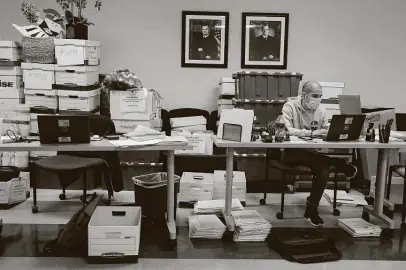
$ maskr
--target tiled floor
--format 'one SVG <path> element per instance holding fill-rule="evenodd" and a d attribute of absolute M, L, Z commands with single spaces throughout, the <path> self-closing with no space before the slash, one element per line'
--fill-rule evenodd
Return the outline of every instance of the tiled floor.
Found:
<path fill-rule="evenodd" d="M 193 240 L 188 238 L 187 216 L 192 213 L 192 209 L 177 209 L 178 234 L 177 247 L 167 246 L 165 229 L 153 229 L 143 225 L 139 264 L 134 266 L 123 265 L 109 267 L 100 265 L 98 269 L 238 269 L 248 269 L 254 267 L 261 269 L 269 269 L 269 259 L 275 269 L 287 269 L 292 265 L 280 260 L 280 256 L 265 243 L 236 243 L 218 240 L 213 241 Z M 8 210 L 0 210 L 0 216 L 3 220 L 4 226 L 0 243 L 0 259 L 1 269 L 66 269 L 95 269 L 87 267 L 86 261 L 79 258 L 60 258 L 43 258 L 51 255 L 43 253 L 43 247 L 50 241 L 56 238 L 58 232 L 81 205 L 79 199 L 81 191 L 68 192 L 68 201 L 58 201 L 59 191 L 40 191 L 38 195 L 40 214 L 31 214 L 31 199 Z M 337 218 L 331 214 L 331 207 L 323 199 L 320 208 L 320 212 L 325 221 L 326 227 L 323 232 L 335 240 L 337 246 L 343 254 L 342 262 L 328 264 L 329 269 L 341 269 L 352 266 L 357 267 L 357 270 L 366 269 L 364 265 L 373 265 L 374 270 L 400 267 L 396 261 L 406 261 L 406 249 L 399 230 L 396 230 L 395 235 L 392 240 L 384 239 L 355 240 L 337 227 Z M 299 228 L 309 229 L 309 225 L 302 217 L 304 209 L 303 204 L 307 194 L 299 193 L 288 195 L 286 199 L 285 220 L 277 220 L 275 215 L 279 208 L 279 194 L 269 194 L 266 206 L 259 206 L 258 202 L 262 194 L 249 194 L 246 207 L 258 210 L 273 226 L 272 231 L 286 233 Z M 133 201 L 134 192 L 121 192 L 115 196 L 114 204 L 129 203 Z M 341 218 L 352 217 L 360 217 L 362 208 L 345 208 L 341 207 Z M 311 269 L 300 265 L 294 265 L 294 269 Z M 312 269 L 325 269 L 323 265 L 315 265 Z M 213 260 L 212 267 L 207 263 Z M 374 265 L 370 261 L 376 261 Z M 58 261 L 62 263 L 57 266 Z M 200 260 L 204 260 L 203 265 Z"/>

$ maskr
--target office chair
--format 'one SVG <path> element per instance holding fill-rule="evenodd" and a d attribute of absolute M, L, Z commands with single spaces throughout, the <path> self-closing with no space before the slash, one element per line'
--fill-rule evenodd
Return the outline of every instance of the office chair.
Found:
<path fill-rule="evenodd" d="M 276 169 L 282 173 L 282 178 L 281 201 L 281 205 L 280 212 L 277 213 L 276 216 L 280 220 L 284 218 L 284 206 L 285 200 L 286 186 L 288 185 L 286 175 L 308 175 L 312 176 L 312 180 L 315 181 L 315 177 L 312 171 L 309 167 L 301 165 L 289 165 L 279 160 L 269 160 L 270 152 L 267 148 L 266 159 L 266 167 L 265 180 L 268 181 L 268 177 L 269 167 Z M 329 171 L 334 173 L 334 188 L 333 211 L 333 216 L 340 216 L 340 212 L 338 208 L 337 210 L 337 205 L 336 201 L 337 197 L 338 181 L 338 173 L 335 167 L 331 166 Z M 260 201 L 260 205 L 265 205 L 266 201 L 267 193 L 264 193 L 264 197 Z"/>
<path fill-rule="evenodd" d="M 405 228 L 406 226 L 405 224 L 406 212 L 406 165 L 391 165 L 389 169 L 388 179 L 387 183 L 386 198 L 388 200 L 390 200 L 391 186 L 392 182 L 392 178 L 393 172 L 394 172 L 401 176 L 404 180 L 403 198 L 402 213 L 401 224 L 401 228 Z"/>
<path fill-rule="evenodd" d="M 31 176 L 33 188 L 33 200 L 32 213 L 38 213 L 37 198 L 37 188 L 36 173 L 38 168 L 50 172 L 57 173 L 62 187 L 62 192 L 59 197 L 62 201 L 66 199 L 66 188 L 68 187 L 79 178 L 81 173 L 83 176 L 83 194 L 80 199 L 85 205 L 87 196 L 86 192 L 87 186 L 87 171 L 90 169 L 99 168 L 106 172 L 109 168 L 108 163 L 102 158 L 100 158 L 100 152 L 58 152 L 57 156 L 40 159 L 31 164 Z M 90 130 L 93 135 L 98 135 L 101 137 L 108 135 L 115 134 L 115 126 L 111 119 L 107 117 L 99 115 L 90 115 Z M 108 179 L 104 179 L 108 192 L 108 205 L 111 201 L 111 197 L 113 193 L 111 177 Z M 114 154 L 119 158 L 117 152 L 111 152 Z"/>

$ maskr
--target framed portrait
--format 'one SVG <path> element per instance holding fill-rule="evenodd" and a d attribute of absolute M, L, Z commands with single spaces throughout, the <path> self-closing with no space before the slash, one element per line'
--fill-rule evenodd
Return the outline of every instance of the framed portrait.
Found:
<path fill-rule="evenodd" d="M 289 14 L 283 13 L 242 13 L 242 43 L 241 66 L 242 68 L 265 69 L 287 69 L 288 38 L 289 26 Z"/>
<path fill-rule="evenodd" d="M 228 62 L 228 47 L 229 25 L 229 12 L 209 12 L 187 11 L 182 11 L 182 67 L 227 68 Z"/>

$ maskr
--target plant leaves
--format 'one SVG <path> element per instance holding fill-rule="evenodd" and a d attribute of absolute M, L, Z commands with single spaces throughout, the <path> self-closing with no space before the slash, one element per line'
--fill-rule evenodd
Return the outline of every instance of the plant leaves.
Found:
<path fill-rule="evenodd" d="M 55 16 L 56 17 L 62 17 L 59 12 L 53 9 L 43 9 L 43 12 L 46 14 L 51 14 Z"/>

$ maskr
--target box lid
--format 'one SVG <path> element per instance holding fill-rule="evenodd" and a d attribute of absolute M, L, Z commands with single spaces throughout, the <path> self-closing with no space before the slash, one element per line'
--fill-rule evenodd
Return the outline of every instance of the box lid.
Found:
<path fill-rule="evenodd" d="M 72 73 L 74 72 L 78 73 L 93 72 L 99 71 L 99 66 L 55 66 L 55 71 L 62 72 Z"/>
<path fill-rule="evenodd" d="M 3 48 L 22 48 L 22 44 L 20 42 L 12 41 L 0 41 L 0 47 Z"/>
<path fill-rule="evenodd" d="M 235 79 L 226 77 L 222 77 L 220 80 L 219 84 L 222 85 L 220 84 L 227 83 L 235 83 Z"/>
<path fill-rule="evenodd" d="M 181 184 L 184 183 L 203 184 L 213 184 L 213 174 L 209 173 L 205 173 L 189 172 L 184 172 L 180 180 Z M 195 177 L 202 177 L 199 179 L 195 179 Z"/>
<path fill-rule="evenodd" d="M 245 172 L 239 171 L 234 171 L 233 174 L 233 182 L 236 183 L 242 182 L 246 182 Z M 214 173 L 214 182 L 221 181 L 225 181 L 226 179 L 226 171 L 219 170 L 215 170 Z"/>
<path fill-rule="evenodd" d="M 87 47 L 94 47 L 94 46 L 98 47 L 101 45 L 100 41 L 81 40 L 77 39 L 55 39 L 54 44 L 58 46 L 62 46 L 71 45 Z"/>
<path fill-rule="evenodd" d="M 30 70 L 37 69 L 47 71 L 54 71 L 55 69 L 55 65 L 53 64 L 47 64 L 29 63 L 22 63 L 21 68 L 24 69 Z"/>
<path fill-rule="evenodd" d="M 343 82 L 317 82 L 321 85 L 320 86 L 324 87 L 335 88 L 343 88 L 345 87 L 345 83 Z"/>
<path fill-rule="evenodd" d="M 95 210 L 93 214 L 89 223 L 89 227 L 102 226 L 139 226 L 140 222 L 141 214 L 141 207 L 134 207 L 112 206 L 98 206 Z"/>
<path fill-rule="evenodd" d="M 59 97 L 78 98 L 89 98 L 95 96 L 100 95 L 101 91 L 100 89 L 95 89 L 97 90 L 85 91 L 76 91 L 62 90 L 58 90 L 58 95 Z"/>
<path fill-rule="evenodd" d="M 57 90 L 47 90 L 29 89 L 25 89 L 24 92 L 27 95 L 44 96 L 56 96 L 57 94 Z"/>
<path fill-rule="evenodd" d="M 22 76 L 22 71 L 21 67 L 17 66 L 5 66 L 0 68 L 0 76 Z"/>

